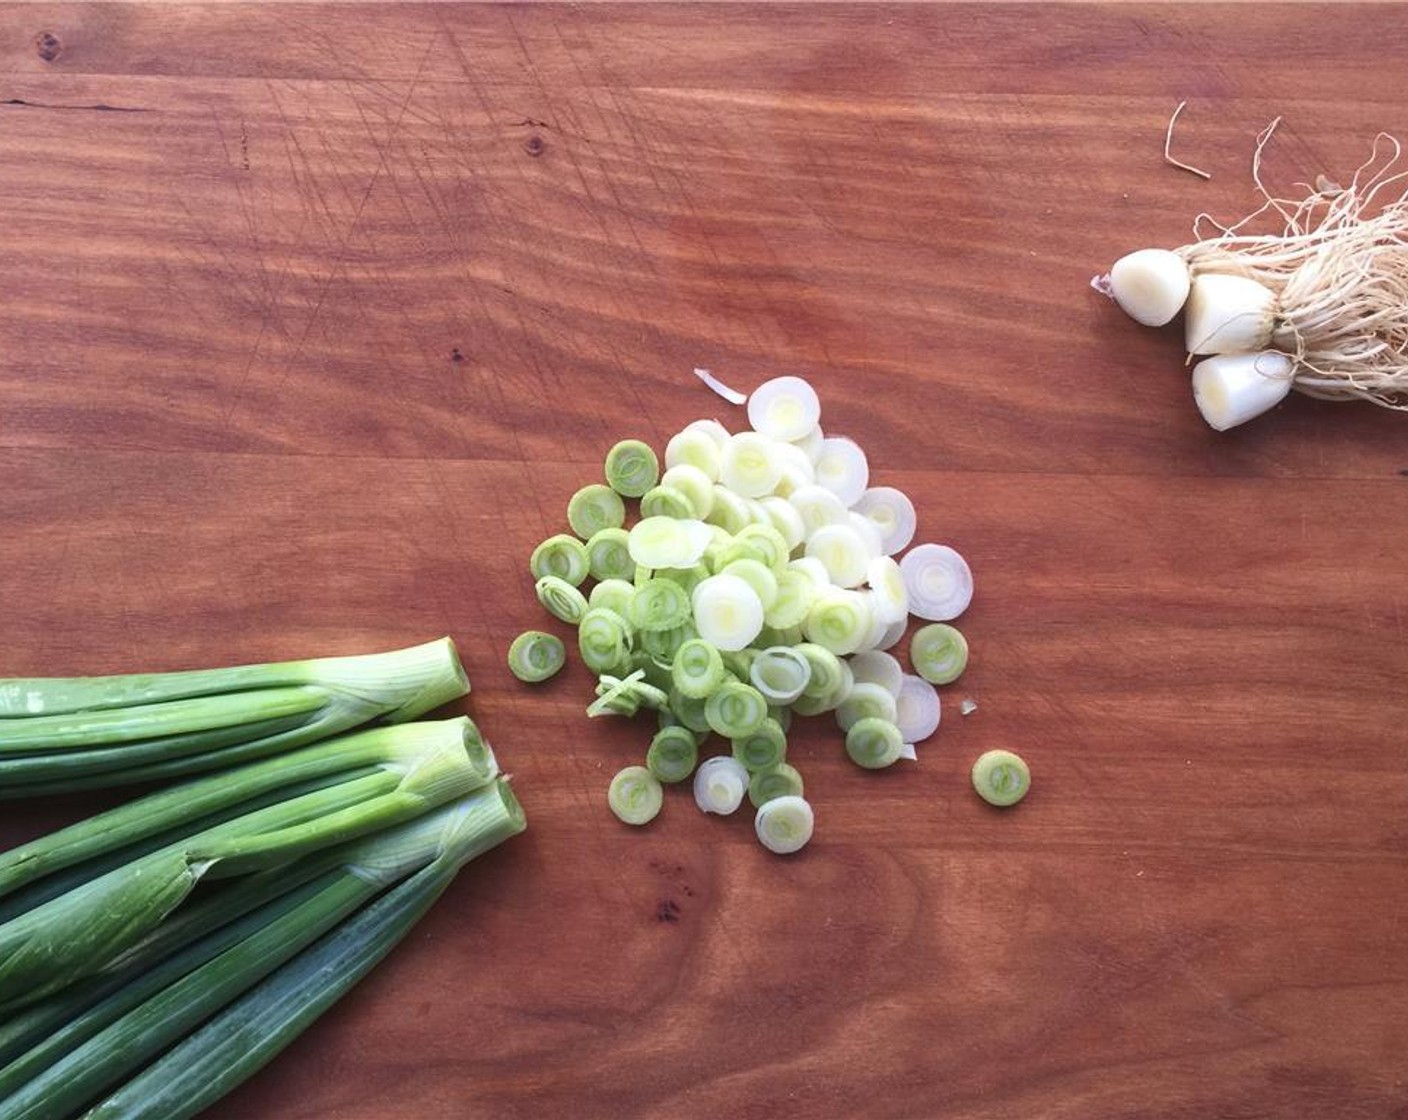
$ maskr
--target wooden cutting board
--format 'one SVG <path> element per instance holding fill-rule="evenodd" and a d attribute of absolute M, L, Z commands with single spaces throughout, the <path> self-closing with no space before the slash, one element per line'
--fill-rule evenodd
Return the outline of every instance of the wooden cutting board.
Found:
<path fill-rule="evenodd" d="M 568 6 L 9 6 L 0 13 L 0 570 L 4 675 L 97 674 L 369 651 L 448 634 L 459 642 L 475 687 L 465 706 L 496 744 L 531 818 L 528 833 L 473 865 L 388 962 L 269 1068 L 209 1113 L 214 1120 L 435 1120 L 466 1117 L 1383 1118 L 1408 1114 L 1407 1047 L 1408 416 L 1297 397 L 1245 429 L 1214 434 L 1194 411 L 1177 328 L 1140 329 L 1087 285 L 1126 250 L 1186 243 L 1199 211 L 1232 221 L 1256 207 L 1249 166 L 1256 133 L 1280 116 L 1262 171 L 1275 187 L 1354 173 L 1377 132 L 1408 133 L 1408 72 L 1385 52 L 1403 21 L 1380 6 Z M 616 437 L 663 441 L 692 418 L 742 419 L 691 377 L 702 365 L 745 390 L 780 372 L 805 374 L 822 394 L 825 427 L 868 448 L 874 480 L 912 494 L 922 535 L 963 550 L 976 572 L 969 673 L 945 692 L 944 724 L 913 765 L 859 773 L 824 718 L 792 738 L 819 824 L 813 845 L 791 860 L 761 850 L 746 818 L 705 818 L 676 790 L 655 825 L 633 832 L 604 809 L 609 775 L 643 756 L 644 726 L 583 717 L 592 682 L 579 665 L 538 690 L 514 682 L 503 661 L 515 633 L 543 622 L 524 565 Z M 1015 811 L 992 811 L 967 786 L 972 759 L 996 746 L 1029 758 L 1036 788 Z M 14 844 L 119 796 L 4 806 L 0 841 Z M 1163 163 L 1166 122 L 1183 99 L 1174 154 L 1212 173 L 1208 182 Z"/>

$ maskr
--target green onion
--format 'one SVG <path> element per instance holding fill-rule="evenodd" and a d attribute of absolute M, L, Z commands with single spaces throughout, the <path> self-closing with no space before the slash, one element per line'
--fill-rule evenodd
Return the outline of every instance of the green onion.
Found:
<path fill-rule="evenodd" d="M 758 636 L 763 624 L 763 606 L 754 589 L 742 579 L 734 575 L 718 574 L 703 580 L 692 592 L 692 602 L 696 626 L 701 636 L 723 651 L 736 651 L 747 647 Z"/>
<path fill-rule="evenodd" d="M 784 795 L 769 800 L 758 807 L 755 819 L 755 830 L 759 840 L 768 850 L 778 854 L 792 854 L 805 846 L 812 837 L 814 826 L 813 808 L 799 795 Z"/>
<path fill-rule="evenodd" d="M 676 783 L 684 780 L 692 774 L 697 764 L 698 746 L 694 733 L 685 727 L 677 725 L 661 728 L 652 739 L 646 758 L 646 765 L 651 774 L 661 783 Z"/>
<path fill-rule="evenodd" d="M 607 608 L 623 619 L 629 618 L 630 606 L 636 590 L 633 584 L 624 578 L 606 578 L 592 588 L 589 598 L 589 608 Z"/>
<path fill-rule="evenodd" d="M 603 529 L 619 529 L 625 522 L 625 506 L 620 496 L 610 487 L 600 484 L 591 484 L 578 490 L 569 501 L 568 520 L 572 530 L 579 538 L 588 539 Z"/>
<path fill-rule="evenodd" d="M 717 480 L 719 473 L 722 443 L 729 433 L 725 430 L 721 439 L 715 439 L 713 433 L 697 428 L 688 428 L 669 439 L 665 451 L 666 468 L 673 469 L 681 465 L 688 465 L 700 471 L 711 483 Z"/>
<path fill-rule="evenodd" d="M 593 534 L 586 542 L 589 575 L 594 579 L 601 581 L 615 580 L 628 581 L 634 572 L 635 566 L 628 549 L 628 532 L 623 528 L 604 528 Z"/>
<path fill-rule="evenodd" d="M 774 766 L 754 772 L 750 777 L 748 796 L 755 809 L 770 800 L 784 796 L 802 796 L 804 791 L 802 777 L 795 768 L 784 762 L 780 762 Z"/>
<path fill-rule="evenodd" d="M 588 610 L 583 616 L 578 627 L 578 642 L 581 659 L 588 669 L 597 674 L 621 671 L 629 664 L 632 647 L 632 634 L 626 621 L 609 608 L 596 607 Z"/>
<path fill-rule="evenodd" d="M 449 638 L 387 653 L 182 672 L 82 678 L 0 679 L 0 798 L 38 795 L 164 779 L 238 763 L 316 742 L 370 721 L 404 722 L 466 693 L 470 686 Z"/>
<path fill-rule="evenodd" d="M 647 768 L 640 766 L 630 766 L 618 771 L 610 784 L 608 792 L 608 803 L 613 813 L 626 824 L 638 826 L 648 823 L 657 816 L 663 806 L 663 788 L 659 780 Z"/>
<path fill-rule="evenodd" d="M 791 548 L 781 532 L 773 525 L 770 518 L 768 524 L 751 524 L 743 527 L 737 534 L 737 541 L 753 550 L 756 558 L 774 572 L 780 572 L 785 570 L 790 557 Z"/>
<path fill-rule="evenodd" d="M 655 453 L 649 445 L 639 440 L 624 440 L 615 444 L 608 453 L 604 466 L 606 481 L 613 490 L 624 497 L 641 498 L 656 485 L 659 475 L 659 464 Z"/>
<path fill-rule="evenodd" d="M 899 729 L 891 722 L 875 717 L 867 717 L 854 722 L 846 732 L 846 752 L 853 762 L 866 769 L 881 769 L 891 765 L 900 758 L 905 741 Z"/>
<path fill-rule="evenodd" d="M 676 652 L 672 668 L 672 676 L 675 688 L 683 695 L 692 699 L 704 700 L 722 684 L 724 675 L 722 658 L 718 649 L 706 641 L 696 638 L 683 643 Z"/>
<path fill-rule="evenodd" d="M 810 667 L 810 673 L 801 695 L 811 698 L 823 698 L 831 696 L 838 690 L 845 680 L 845 669 L 839 657 L 824 647 L 809 642 L 793 646 L 796 653 L 804 657 Z"/>
<path fill-rule="evenodd" d="M 588 609 L 587 599 L 578 588 L 571 583 L 557 576 L 547 575 L 538 579 L 535 586 L 535 593 L 540 603 L 555 617 L 564 622 L 575 625 L 579 623 Z"/>
<path fill-rule="evenodd" d="M 751 523 L 751 513 L 745 499 L 721 484 L 715 484 L 713 489 L 714 499 L 709 513 L 705 519 L 709 524 L 717 526 L 732 534 L 738 532 Z"/>
<path fill-rule="evenodd" d="M 762 694 L 752 687 L 736 681 L 727 681 L 708 697 L 705 703 L 705 716 L 711 729 L 726 738 L 740 738 L 750 735 L 761 727 L 767 717 L 767 703 Z"/>
<path fill-rule="evenodd" d="M 1026 762 L 1017 754 L 1004 750 L 990 750 L 981 755 L 974 764 L 971 775 L 974 788 L 984 800 L 997 807 L 1007 807 L 1015 804 L 1025 797 L 1030 787 L 1030 771 Z"/>
<path fill-rule="evenodd" d="M 630 607 L 629 621 L 639 631 L 669 631 L 682 626 L 690 620 L 690 594 L 678 583 L 669 579 L 652 578 L 636 588 Z"/>
<path fill-rule="evenodd" d="M 675 491 L 686 499 L 690 512 L 683 516 L 694 518 L 706 518 L 712 509 L 714 498 L 714 479 L 697 466 L 687 463 L 680 463 L 668 468 L 661 477 L 661 485 Z M 644 513 L 644 498 L 641 509 Z"/>
<path fill-rule="evenodd" d="M 642 516 L 664 516 L 682 520 L 696 517 L 695 510 L 688 496 L 679 490 L 667 485 L 658 485 L 649 490 L 641 499 L 640 509 Z"/>
<path fill-rule="evenodd" d="M 787 646 L 773 646 L 762 651 L 752 662 L 749 668 L 749 677 L 753 684 L 772 705 L 784 705 L 793 703 L 800 697 L 810 682 L 812 672 L 811 663 L 804 654 L 797 649 Z"/>
<path fill-rule="evenodd" d="M 714 756 L 702 762 L 695 771 L 693 790 L 697 805 L 705 812 L 726 815 L 733 813 L 740 805 L 748 788 L 749 776 L 745 767 L 731 756 Z"/>
<path fill-rule="evenodd" d="M 543 541 L 535 549 L 530 558 L 530 569 L 535 579 L 541 579 L 546 576 L 554 576 L 578 587 L 587 578 L 590 568 L 586 546 L 575 537 L 567 534 L 558 534 Z"/>
<path fill-rule="evenodd" d="M 697 734 L 706 734 L 712 731 L 706 712 L 707 699 L 684 695 L 677 687 L 670 693 L 669 706 L 681 724 Z"/>
<path fill-rule="evenodd" d="M 805 573 L 794 570 L 786 569 L 776 574 L 775 584 L 776 590 L 771 603 L 765 610 L 765 621 L 767 626 L 777 629 L 801 628 L 811 610 L 817 595 L 816 585 Z"/>
<path fill-rule="evenodd" d="M 918 629 L 911 639 L 910 658 L 917 673 L 932 684 L 944 685 L 954 682 L 966 668 L 968 656 L 968 646 L 965 638 L 957 628 L 944 623 L 931 623 Z"/>
<path fill-rule="evenodd" d="M 262 930 L 160 992 L 67 1054 L 10 1100 L 42 1108 L 36 1115 L 66 1114 L 150 1059 L 156 1059 L 84 1116 L 106 1120 L 183 1120 L 208 1106 L 260 1069 L 386 955 L 443 892 L 464 864 L 524 829 L 523 815 L 506 783 L 501 780 L 396 832 L 380 834 L 348 854 L 344 872 L 298 907 L 271 920 Z M 355 907 L 394 884 L 389 891 L 357 913 Z"/>
<path fill-rule="evenodd" d="M 875 718 L 894 724 L 897 719 L 897 705 L 895 696 L 882 685 L 871 683 L 857 683 L 852 685 L 848 696 L 836 706 L 836 720 L 842 730 L 848 730 L 856 723 L 865 718 Z"/>
<path fill-rule="evenodd" d="M 566 658 L 565 647 L 560 638 L 542 631 L 530 630 L 517 636 L 510 646 L 507 658 L 509 669 L 520 680 L 530 683 L 542 682 L 553 676 L 563 668 Z"/>
<path fill-rule="evenodd" d="M 787 741 L 785 733 L 779 723 L 766 717 L 756 730 L 731 740 L 732 755 L 752 773 L 770 769 L 785 761 Z"/>
<path fill-rule="evenodd" d="M 778 595 L 778 579 L 773 570 L 761 561 L 754 559 L 738 559 L 727 563 L 721 570 L 721 574 L 732 576 L 741 580 L 753 589 L 765 612 L 773 605 Z"/>
<path fill-rule="evenodd" d="M 730 436 L 723 447 L 720 465 L 720 482 L 732 492 L 746 498 L 756 498 L 772 493 L 782 475 L 782 462 L 773 440 L 754 432 L 742 432 Z"/>
<path fill-rule="evenodd" d="M 657 709 L 667 706 L 668 698 L 666 693 L 645 681 L 643 670 L 635 670 L 622 679 L 606 673 L 600 677 L 596 691 L 598 700 L 588 707 L 587 714 L 592 717 L 603 714 L 634 715 L 642 706 Z"/>
<path fill-rule="evenodd" d="M 808 641 L 820 645 L 838 655 L 853 653 L 859 649 L 870 627 L 871 613 L 865 597 L 859 592 L 838 587 L 829 587 L 819 591 L 815 596 L 803 625 Z"/>

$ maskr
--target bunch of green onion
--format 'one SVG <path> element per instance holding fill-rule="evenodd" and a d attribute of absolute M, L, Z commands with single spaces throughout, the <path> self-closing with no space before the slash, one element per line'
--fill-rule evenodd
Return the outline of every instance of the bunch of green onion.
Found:
<path fill-rule="evenodd" d="M 641 440 L 621 440 L 606 455 L 603 481 L 580 488 L 567 505 L 569 530 L 544 539 L 529 559 L 539 601 L 558 621 L 575 627 L 580 659 L 599 681 L 588 715 L 656 713 L 657 725 L 643 764 L 620 770 L 607 792 L 611 809 L 628 824 L 647 824 L 663 807 L 663 786 L 693 777 L 696 803 L 706 812 L 730 814 L 749 798 L 759 840 L 773 852 L 795 852 L 811 839 L 813 820 L 800 773 L 786 756 L 791 718 L 833 713 L 852 761 L 871 770 L 916 757 L 915 745 L 937 731 L 941 705 L 935 684 L 952 684 L 967 666 L 968 642 L 951 623 L 970 605 L 973 587 L 969 566 L 951 546 L 929 543 L 911 546 L 918 522 L 912 501 L 893 486 L 871 486 L 867 455 L 854 441 L 822 433 L 818 395 L 802 378 L 782 377 L 764 383 L 749 397 L 720 390 L 737 404 L 746 400 L 750 430 L 733 433 L 712 418 L 693 422 L 668 440 L 662 474 L 656 451 Z M 523 681 L 544 682 L 565 665 L 567 645 L 555 634 L 530 629 L 509 647 L 509 667 Z M 911 674 L 888 651 L 906 635 L 911 614 L 928 621 L 910 640 Z M 714 734 L 729 742 L 728 753 L 699 759 Z M 627 500 L 639 500 L 639 517 L 627 525 Z"/>
<path fill-rule="evenodd" d="M 459 718 L 375 726 L 232 766 L 166 787 L 0 854 L 0 1115 L 9 1120 L 40 1120 L 76 1116 L 119 1120 L 173 1120 L 194 1115 L 257 1071 L 372 968 L 403 937 L 467 862 L 523 829 L 524 817 L 491 749 L 469 718 Z M 452 647 L 444 642 L 438 656 L 442 671 L 412 685 L 403 660 L 393 659 L 400 681 L 362 678 L 359 688 L 382 715 L 405 716 L 447 691 L 446 657 L 461 693 L 467 686 Z M 149 703 L 165 703 L 162 678 L 92 682 L 86 695 L 113 699 L 147 692 Z M 347 671 L 306 674 L 331 696 L 357 678 Z M 229 670 L 256 692 L 264 671 Z M 286 667 L 267 667 L 268 676 L 294 676 Z M 85 682 L 72 682 L 68 696 L 81 696 Z M 61 694 L 55 681 L 45 700 Z M 204 683 L 219 686 L 217 670 Z"/>

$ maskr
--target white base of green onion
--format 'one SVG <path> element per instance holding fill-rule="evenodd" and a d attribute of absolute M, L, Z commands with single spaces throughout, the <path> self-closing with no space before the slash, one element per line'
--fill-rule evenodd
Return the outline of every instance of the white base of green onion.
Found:
<path fill-rule="evenodd" d="M 647 769 L 641 766 L 629 766 L 619 771 L 613 778 L 608 791 L 608 804 L 614 814 L 627 825 L 639 826 L 648 823 L 658 815 L 663 805 L 663 788 L 659 780 Z"/>
<path fill-rule="evenodd" d="M 932 684 L 947 685 L 958 679 L 966 667 L 968 658 L 968 644 L 961 632 L 947 623 L 932 623 L 918 629 L 910 641 L 910 660 L 917 673 Z"/>
<path fill-rule="evenodd" d="M 755 816 L 755 832 L 761 844 L 775 854 L 792 854 L 804 847 L 812 837 L 814 829 L 814 813 L 809 803 L 801 796 L 780 796 L 767 801 L 759 807 Z"/>
<path fill-rule="evenodd" d="M 1108 293 L 1128 315 L 1143 325 L 1157 327 L 1170 323 L 1182 309 L 1189 296 L 1191 277 L 1186 262 L 1177 253 L 1160 249 L 1146 249 L 1133 252 L 1117 260 L 1108 274 Z"/>
<path fill-rule="evenodd" d="M 816 484 L 796 488 L 786 497 L 801 516 L 808 536 L 826 525 L 849 524 L 849 510 L 840 497 L 830 489 Z"/>
<path fill-rule="evenodd" d="M 810 534 L 805 544 L 805 556 L 819 560 L 826 568 L 830 582 L 844 588 L 855 588 L 865 582 L 872 555 L 866 543 L 854 527 L 848 524 L 833 524 L 820 527 Z"/>
<path fill-rule="evenodd" d="M 1277 298 L 1272 291 L 1256 281 L 1244 276 L 1206 273 L 1194 276 L 1186 306 L 1185 327 L 1185 345 L 1189 354 L 1217 354 L 1261 351 L 1269 344 L 1274 330 L 1277 311 Z"/>
<path fill-rule="evenodd" d="M 906 674 L 903 679 L 897 702 L 896 722 L 905 742 L 916 743 L 924 741 L 936 732 L 941 722 L 941 703 L 938 693 L 931 684 L 917 676 Z"/>
<path fill-rule="evenodd" d="M 867 457 L 862 449 L 854 441 L 844 437 L 829 437 L 824 440 L 815 462 L 815 476 L 817 484 L 834 492 L 848 509 L 859 500 L 869 485 L 869 470 Z"/>
<path fill-rule="evenodd" d="M 747 769 L 732 756 L 715 756 L 703 761 L 695 772 L 693 791 L 697 805 L 703 812 L 724 815 L 732 814 L 741 804 L 749 785 L 749 775 Z"/>
<path fill-rule="evenodd" d="M 720 472 L 722 443 L 728 434 L 725 429 L 722 439 L 716 438 L 712 430 L 693 428 L 678 433 L 668 441 L 665 451 L 665 463 L 667 471 L 680 466 L 689 466 L 700 471 L 711 483 L 717 482 Z"/>
<path fill-rule="evenodd" d="M 773 440 L 756 432 L 743 432 L 731 436 L 723 448 L 720 469 L 720 484 L 744 498 L 759 498 L 772 493 L 782 476 L 782 461 Z"/>
<path fill-rule="evenodd" d="M 1292 386 L 1295 362 L 1287 355 L 1276 351 L 1264 351 L 1257 353 L 1225 354 L 1205 359 L 1193 368 L 1192 385 L 1195 402 L 1205 421 L 1215 430 L 1224 431 L 1241 424 L 1271 409 L 1284 400 Z"/>
<path fill-rule="evenodd" d="M 1031 782 L 1030 771 L 1026 762 L 1015 753 L 1004 750 L 991 750 L 981 755 L 974 764 L 971 775 L 975 790 L 983 799 L 994 806 L 1007 807 L 1015 804 L 1026 796 Z"/>
<path fill-rule="evenodd" d="M 792 375 L 770 379 L 754 390 L 747 400 L 747 412 L 750 425 L 757 431 L 777 440 L 791 441 L 801 439 L 817 428 L 821 411 L 819 398 L 810 384 L 801 378 Z"/>
<path fill-rule="evenodd" d="M 907 621 L 909 614 L 909 591 L 899 564 L 890 556 L 882 555 L 872 559 L 867 568 L 866 581 L 872 592 L 872 607 L 878 618 L 888 627 L 894 623 Z"/>
<path fill-rule="evenodd" d="M 629 530 L 627 544 L 628 552 L 635 564 L 650 569 L 670 568 L 683 569 L 691 568 L 699 562 L 714 539 L 712 528 L 702 520 L 680 519 L 664 516 L 651 516 L 643 519 Z"/>
<path fill-rule="evenodd" d="M 881 685 L 894 696 L 898 697 L 904 674 L 903 666 L 894 656 L 877 649 L 854 654 L 849 660 L 856 685 L 873 683 Z"/>
<path fill-rule="evenodd" d="M 911 549 L 900 561 L 900 568 L 909 596 L 909 610 L 915 615 L 928 621 L 949 621 L 961 615 L 970 605 L 973 592 L 972 572 L 961 555 L 949 546 L 934 544 L 921 544 Z"/>
<path fill-rule="evenodd" d="M 737 651 L 748 647 L 758 635 L 764 624 L 764 607 L 755 590 L 741 578 L 729 575 L 716 575 L 703 580 L 694 590 L 692 597 L 695 625 L 701 637 L 723 651 Z"/>
<path fill-rule="evenodd" d="M 903 492 L 891 487 L 878 487 L 866 489 L 852 509 L 870 520 L 880 532 L 882 553 L 893 556 L 904 550 L 912 542 L 917 526 L 917 515 L 912 502 Z"/>

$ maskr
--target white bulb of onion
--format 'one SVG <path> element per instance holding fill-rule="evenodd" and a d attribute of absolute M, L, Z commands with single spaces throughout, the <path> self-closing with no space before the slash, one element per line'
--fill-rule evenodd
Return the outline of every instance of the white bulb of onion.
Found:
<path fill-rule="evenodd" d="M 1149 326 L 1162 326 L 1170 322 L 1183 307 L 1189 295 L 1191 279 L 1186 262 L 1174 252 L 1160 249 L 1144 249 L 1127 254 L 1113 265 L 1109 273 L 1109 291 L 1121 308 L 1139 323 Z"/>
<path fill-rule="evenodd" d="M 1270 341 L 1274 327 L 1278 302 L 1274 293 L 1259 282 L 1243 276 L 1209 273 L 1194 276 L 1186 305 L 1185 326 L 1186 349 L 1191 354 L 1238 354 L 1263 350 Z"/>
<path fill-rule="evenodd" d="M 1264 351 L 1256 353 L 1223 354 L 1203 360 L 1194 367 L 1192 378 L 1194 399 L 1203 417 L 1212 428 L 1223 431 L 1247 421 L 1277 405 L 1286 397 L 1292 386 L 1294 362 L 1288 355 L 1275 351 Z"/>

